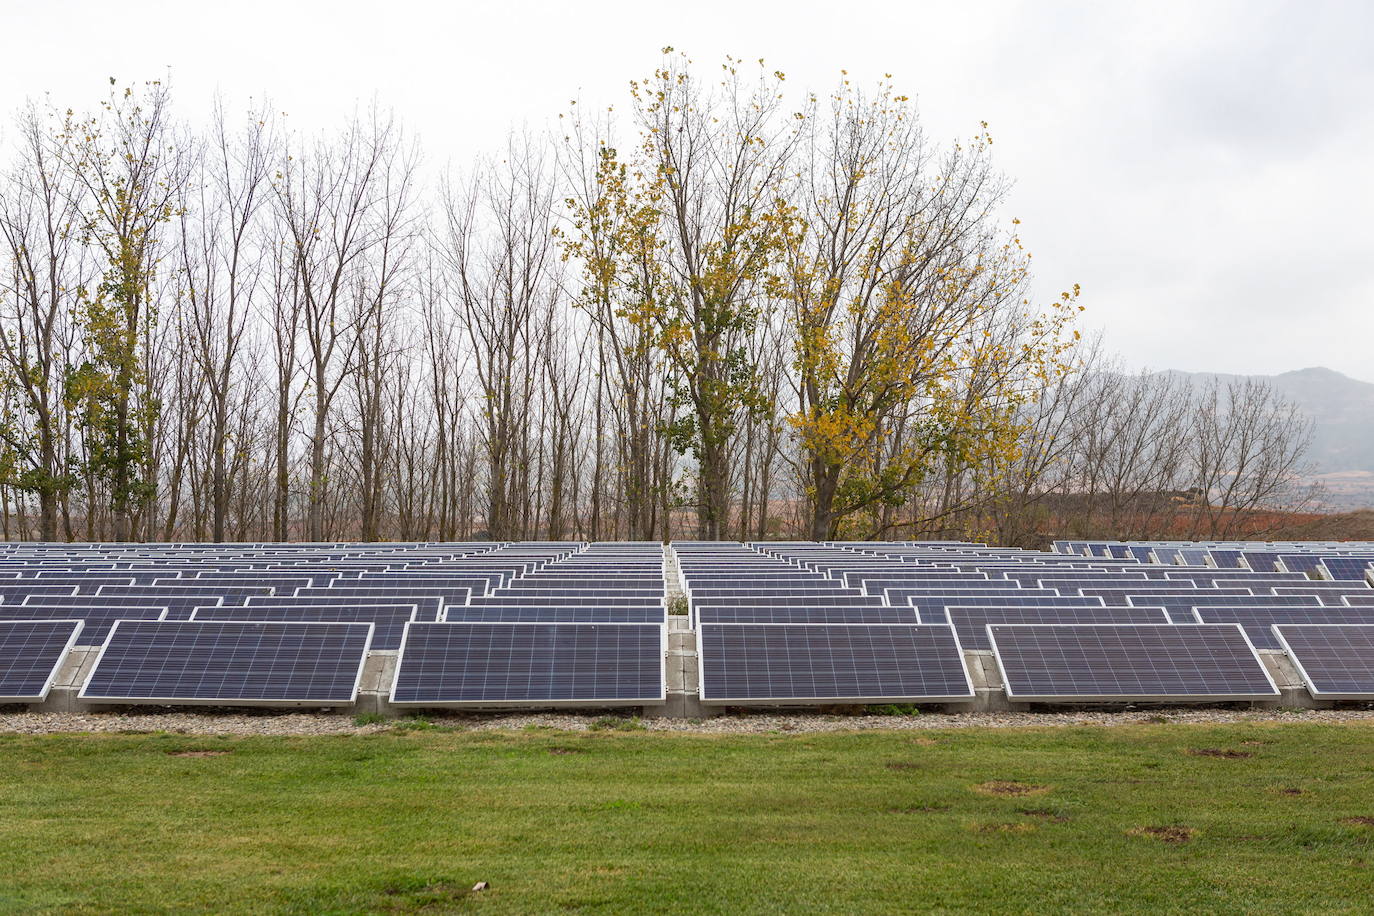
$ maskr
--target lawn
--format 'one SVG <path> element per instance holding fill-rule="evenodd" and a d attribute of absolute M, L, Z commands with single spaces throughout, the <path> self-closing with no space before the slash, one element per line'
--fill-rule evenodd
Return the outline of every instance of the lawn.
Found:
<path fill-rule="evenodd" d="M 414 730 L 317 738 L 206 738 L 175 734 L 0 736 L 0 912 L 543 912 L 563 910 L 693 912 L 1094 911 L 1369 912 L 1374 893 L 1374 728 L 1293 723 L 712 736 L 620 731 L 577 733 Z"/>

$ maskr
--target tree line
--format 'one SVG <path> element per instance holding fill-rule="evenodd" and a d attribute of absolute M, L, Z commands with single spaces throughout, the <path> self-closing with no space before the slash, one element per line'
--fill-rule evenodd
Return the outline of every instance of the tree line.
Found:
<path fill-rule="evenodd" d="M 437 177 L 424 169 L 420 147 L 393 115 L 375 108 L 322 135 L 295 131 L 265 104 L 235 116 L 218 102 L 200 131 L 176 119 L 167 84 L 116 85 L 92 113 L 31 103 L 14 118 L 0 189 L 0 535 L 48 540 L 360 540 L 977 537 L 1027 544 L 1055 534 L 1140 536 L 1181 529 L 1201 538 L 1242 530 L 1254 510 L 1302 501 L 1294 485 L 1309 434 L 1292 407 L 1251 383 L 1192 389 L 1170 377 L 1116 373 L 1074 327 L 1081 308 L 1077 286 L 1044 303 L 1033 299 L 1029 255 L 1005 209 L 1009 183 L 994 167 L 987 125 L 958 142 L 936 143 L 889 80 L 861 90 L 844 77 L 829 95 L 789 94 L 784 73 L 730 59 L 710 75 L 670 48 L 651 77 L 631 83 L 623 109 L 569 107 L 551 131 L 513 135 L 500 153 Z"/>

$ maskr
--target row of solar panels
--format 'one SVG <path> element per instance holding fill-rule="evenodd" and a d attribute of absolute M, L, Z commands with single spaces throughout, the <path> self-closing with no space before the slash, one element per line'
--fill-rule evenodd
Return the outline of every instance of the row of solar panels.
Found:
<path fill-rule="evenodd" d="M 1315 595 L 1275 595 L 1277 584 L 1305 579 L 1272 575 L 1259 580 L 1267 595 L 1213 586 L 1238 581 L 1215 570 L 1181 570 L 1191 581 L 1152 588 L 1162 571 L 1076 557 L 953 544 L 813 545 L 676 544 L 677 563 L 698 619 L 703 698 L 710 702 L 792 702 L 966 699 L 971 693 L 930 693 L 968 680 L 959 642 L 983 640 L 1002 657 L 1010 695 L 1015 697 L 1116 698 L 1126 693 L 1086 693 L 1108 681 L 1092 671 L 1122 668 L 1099 640 L 1069 673 L 1068 694 L 1036 694 L 1012 685 L 1009 635 L 995 645 L 992 628 L 1025 627 L 1030 610 L 1039 627 L 1127 626 L 1192 641 L 1201 631 L 1201 606 L 1211 602 L 1325 611 L 1314 599 L 1349 606 L 1351 589 L 1329 582 Z M 526 623 L 477 624 L 455 620 L 474 606 L 466 593 L 442 593 L 424 610 L 407 602 L 375 602 L 374 610 L 389 606 L 386 624 L 402 649 L 392 696 L 399 702 L 426 704 L 650 703 L 663 697 L 662 559 L 655 545 L 599 552 L 594 548 L 528 545 L 520 551 L 537 561 L 517 582 L 545 577 L 558 566 L 556 586 L 513 605 L 491 592 L 499 613 L 518 614 Z M 1153 674 L 1154 682 L 1133 681 L 1133 689 L 1158 688 L 1161 693 L 1132 693 L 1130 699 L 1259 696 L 1252 693 L 1184 693 L 1164 675 L 1168 667 L 1137 639 L 1124 652 L 1125 661 Z M 137 660 L 141 674 L 177 669 L 162 635 L 171 621 L 149 620 L 141 638 L 164 648 Z M 1086 624 L 1074 611 L 1110 605 L 1147 615 Z M 633 581 L 658 576 L 657 592 L 646 600 L 655 621 L 601 619 L 646 611 Z M 929 634 L 943 646 L 936 661 L 899 648 L 918 633 Z M 208 626 L 210 610 L 188 603 L 175 611 Z M 242 595 L 242 603 L 268 601 L 292 614 L 287 598 Z M 182 686 L 163 683 L 156 694 L 165 700 Z M 191 702 L 236 702 L 220 693 Z M 403 686 L 406 670 L 424 674 L 413 685 Z M 907 672 L 916 682 L 893 681 L 892 671 Z M 266 610 L 235 610 L 230 617 L 266 614 Z M 371 635 L 375 643 L 383 624 L 370 618 Z M 1345 664 L 1359 645 L 1347 639 Z M 288 668 L 283 656 L 272 659 L 271 668 Z M 1050 611 L 1070 612 L 1069 619 L 1047 617 Z M 1250 624 L 1269 635 L 1262 618 Z M 917 692 L 888 694 L 893 686 Z M 844 584 L 857 575 L 857 590 Z"/>
<path fill-rule="evenodd" d="M 49 688 L 54 653 L 71 644 L 101 647 L 81 690 L 82 699 L 104 702 L 348 704 L 357 692 L 362 660 L 370 650 L 400 650 L 393 693 L 397 703 L 485 697 L 489 701 L 558 700 L 590 687 L 613 701 L 622 693 L 662 701 L 665 609 L 661 546 L 654 544 L 557 544 L 484 545 L 473 554 L 463 550 L 408 551 L 404 562 L 371 562 L 394 549 L 355 545 L 323 557 L 314 549 L 272 544 L 263 550 L 229 549 L 188 562 L 181 551 L 150 545 L 115 545 L 79 552 L 82 562 L 96 553 L 111 569 L 94 569 L 74 560 L 68 548 L 10 550 L 0 561 L 0 623 L 13 635 L 9 646 L 0 645 L 0 676 L 18 680 L 0 688 L 0 697 L 29 702 Z"/>
<path fill-rule="evenodd" d="M 374 630 L 373 624 L 126 620 L 115 622 L 80 691 L 82 700 L 107 703 L 347 705 L 354 702 Z M 628 624 L 478 624 L 408 621 L 389 699 L 399 705 L 650 705 L 665 700 L 665 626 Z M 702 700 L 709 703 L 960 702 L 975 694 L 957 628 L 940 624 L 708 625 L 698 633 Z M 1010 699 L 1041 702 L 1260 700 L 1279 693 L 1241 624 L 1003 624 L 983 626 Z M 1311 693 L 1318 699 L 1374 699 L 1374 625 L 1370 624 L 1275 624 L 1268 628 L 1276 645 L 1291 657 Z M 81 621 L 0 621 L 0 702 L 38 702 L 44 698 L 82 627 Z"/>
<path fill-rule="evenodd" d="M 375 630 L 371 623 L 120 620 L 114 623 L 80 689 L 79 697 L 90 702 L 240 705 L 346 705 L 354 703 Z M 652 703 L 664 701 L 665 626 L 629 624 L 484 624 L 413 621 L 406 623 L 390 696 L 396 704 L 613 703 Z M 80 620 L 0 621 L 0 702 L 38 702 L 45 698 L 69 649 L 76 644 L 83 624 Z"/>
<path fill-rule="evenodd" d="M 194 616 L 233 619 L 371 622 L 376 626 L 374 649 L 397 650 L 406 620 L 469 622 L 663 623 L 665 614 L 661 547 L 653 544 L 524 544 L 493 550 L 486 546 L 476 560 L 449 548 L 394 569 L 300 568 L 226 572 L 241 565 L 243 551 L 226 551 L 214 560 L 176 570 L 164 565 L 175 551 L 145 545 L 110 547 L 101 552 L 141 561 L 119 570 L 74 570 L 63 548 L 37 552 L 38 560 L 15 561 L 23 578 L 0 578 L 0 619 L 79 618 L 85 622 L 80 644 L 99 645 L 115 618 L 186 620 Z M 272 553 L 291 556 L 291 549 L 277 544 Z M 370 547 L 353 551 L 354 556 L 374 556 Z"/>
<path fill-rule="evenodd" d="M 1056 552 L 1075 556 L 1098 557 L 1135 561 L 1144 564 L 1211 566 L 1222 569 L 1247 569 L 1263 572 L 1300 572 L 1331 579 L 1362 579 L 1374 576 L 1374 544 L 1354 542 L 1307 543 L 1235 542 L 1201 544 L 1189 542 L 1133 543 L 1057 541 L 1054 546 Z"/>
<path fill-rule="evenodd" d="M 1374 666 L 1364 626 L 1374 627 L 1374 607 L 1351 607 L 1362 599 L 1374 605 L 1374 593 L 1363 580 L 1317 583 L 1302 575 L 1157 568 L 1149 571 L 1130 564 L 963 544 L 759 544 L 674 545 L 698 630 L 703 700 L 725 702 L 848 698 L 953 700 L 973 695 L 961 650 L 988 650 L 998 658 L 1009 699 L 1045 701 L 1259 699 L 1278 694 L 1254 646 L 1297 651 L 1279 638 L 1273 626 L 1317 625 L 1332 655 L 1297 663 L 1314 695 L 1374 698 Z M 1338 686 L 1322 677 L 1338 670 L 1346 675 Z"/>

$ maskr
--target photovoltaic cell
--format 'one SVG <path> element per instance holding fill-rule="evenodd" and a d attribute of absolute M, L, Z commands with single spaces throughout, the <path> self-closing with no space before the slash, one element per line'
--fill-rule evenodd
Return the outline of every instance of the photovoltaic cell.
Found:
<path fill-rule="evenodd" d="M 930 624 L 948 624 L 947 608 L 952 606 L 969 607 L 1010 607 L 1023 608 L 1046 607 L 1075 607 L 1098 608 L 1105 607 L 1100 598 L 1092 597 L 1047 595 L 1025 596 L 1002 596 L 993 597 L 966 597 L 910 598 L 910 605 L 917 611 L 920 622 Z"/>
<path fill-rule="evenodd" d="M 124 619 L 159 620 L 167 613 L 163 608 L 145 607 L 141 608 L 112 606 L 98 607 L 74 605 L 62 605 L 8 606 L 0 605 L 0 620 L 81 620 L 84 624 L 77 637 L 77 645 L 90 646 L 99 645 L 104 642 L 115 620 Z"/>
<path fill-rule="evenodd" d="M 414 620 L 431 621 L 437 620 L 442 609 L 442 599 L 437 597 L 377 598 L 355 598 L 319 596 L 304 597 L 296 596 L 263 596 L 248 599 L 246 606 L 251 608 L 257 606 L 323 606 L 328 607 L 353 604 L 372 606 L 398 606 L 413 609 L 415 613 Z"/>
<path fill-rule="evenodd" d="M 180 621 L 120 621 L 115 624 L 80 695 L 81 699 L 116 703 L 337 705 L 353 703 L 373 629 L 370 624 L 336 623 Z"/>
<path fill-rule="evenodd" d="M 191 615 L 191 620 L 244 621 L 277 621 L 355 623 L 373 624 L 375 628 L 370 648 L 377 650 L 399 650 L 405 624 L 412 620 L 416 612 L 413 606 L 401 604 L 389 605 L 369 605 L 355 603 L 330 605 L 269 605 L 227 606 L 197 609 Z"/>
<path fill-rule="evenodd" d="M 1239 625 L 1019 625 L 991 624 L 987 628 L 1010 699 L 1022 701 L 1074 702 L 1249 700 L 1275 697 L 1279 693 Z"/>
<path fill-rule="evenodd" d="M 1278 624 L 1273 627 L 1277 642 L 1286 650 L 1313 698 L 1334 700 L 1347 699 L 1361 700 L 1374 698 L 1374 624 Z"/>
<path fill-rule="evenodd" d="M 474 605 L 449 605 L 443 619 L 448 622 L 535 623 L 639 623 L 663 625 L 666 621 L 666 611 L 662 602 L 635 605 L 611 606 L 592 603 L 581 605 L 559 605 L 525 604 L 504 605 L 497 603 Z"/>
<path fill-rule="evenodd" d="M 67 653 L 75 643 L 82 626 L 80 620 L 0 620 L 0 703 L 39 702 L 45 699 L 60 666 Z"/>
<path fill-rule="evenodd" d="M 954 702 L 971 700 L 973 690 L 953 628 L 939 625 L 705 624 L 698 627 L 702 701 L 720 704 L 914 701 Z"/>
<path fill-rule="evenodd" d="M 1164 610 L 1155 608 L 1111 607 L 973 607 L 950 606 L 946 612 L 965 650 L 988 650 L 992 648 L 987 635 L 987 624 L 1084 624 L 1088 623 L 1109 624 L 1168 624 L 1170 620 Z"/>
<path fill-rule="evenodd" d="M 784 602 L 755 606 L 738 606 L 705 604 L 694 608 L 698 624 L 721 623 L 770 623 L 775 624 L 798 623 L 878 623 L 911 624 L 919 622 L 914 609 L 907 607 L 892 607 L 877 605 L 849 605 L 827 606 L 796 605 Z"/>
<path fill-rule="evenodd" d="M 664 662 L 666 627 L 640 624 L 567 624 L 445 623 L 408 624 L 391 694 L 392 703 L 428 706 L 457 705 L 632 705 L 663 702 L 666 696 Z"/>
<path fill-rule="evenodd" d="M 1320 562 L 1326 573 L 1326 577 L 1330 579 L 1352 579 L 1367 580 L 1371 566 L 1374 562 L 1374 558 L 1348 558 L 1326 557 Z"/>
<path fill-rule="evenodd" d="M 1276 649 L 1282 648 L 1271 630 L 1274 624 L 1374 624 L 1374 607 L 1360 608 L 1314 605 L 1305 607 L 1252 607 L 1198 608 L 1196 612 L 1203 623 L 1238 623 L 1244 627 L 1247 635 L 1257 648 Z"/>

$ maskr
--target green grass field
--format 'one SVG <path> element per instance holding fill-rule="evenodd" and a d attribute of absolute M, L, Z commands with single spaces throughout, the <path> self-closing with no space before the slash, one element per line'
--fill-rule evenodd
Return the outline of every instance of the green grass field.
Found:
<path fill-rule="evenodd" d="M 364 736 L 230 739 L 167 734 L 0 737 L 0 911 L 7 912 L 622 912 L 1180 911 L 1368 913 L 1374 904 L 1374 727 L 1302 725 L 1173 726 L 885 732 L 729 737 L 633 732 L 451 732 L 421 729 Z"/>

